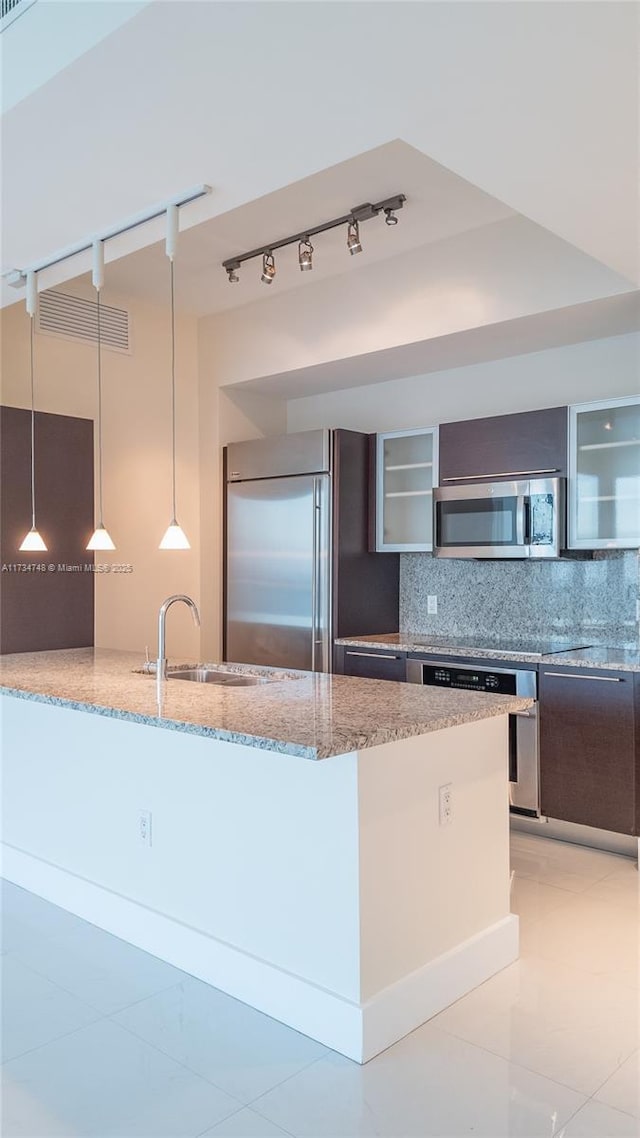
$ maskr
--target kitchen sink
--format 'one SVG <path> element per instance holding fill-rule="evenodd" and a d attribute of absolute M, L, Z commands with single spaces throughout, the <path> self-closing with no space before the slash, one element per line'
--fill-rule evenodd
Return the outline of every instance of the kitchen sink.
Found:
<path fill-rule="evenodd" d="M 217 669 L 201 668 L 185 669 L 167 673 L 167 679 L 175 679 L 201 683 L 210 683 L 225 686 L 252 686 L 264 684 L 282 678 L 278 676 L 261 676 Z"/>

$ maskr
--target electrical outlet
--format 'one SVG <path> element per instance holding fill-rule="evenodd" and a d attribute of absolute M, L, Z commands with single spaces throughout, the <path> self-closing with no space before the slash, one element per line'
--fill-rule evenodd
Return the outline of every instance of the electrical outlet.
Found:
<path fill-rule="evenodd" d="M 427 600 L 427 613 L 433 615 L 437 614 L 438 609 L 437 604 L 437 595 L 428 595 Z"/>
<path fill-rule="evenodd" d="M 453 816 L 453 792 L 452 783 L 439 787 L 439 824 L 442 826 L 451 824 Z"/>
<path fill-rule="evenodd" d="M 140 809 L 138 817 L 138 836 L 140 845 L 150 848 L 152 845 L 152 812 Z"/>

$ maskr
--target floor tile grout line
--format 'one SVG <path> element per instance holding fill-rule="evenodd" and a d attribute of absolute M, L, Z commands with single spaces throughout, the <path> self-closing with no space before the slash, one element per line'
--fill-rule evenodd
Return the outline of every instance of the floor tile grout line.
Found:
<path fill-rule="evenodd" d="M 100 1018 L 110 1014 L 105 1012 L 62 985 L 48 975 L 35 968 L 22 959 L 18 951 L 15 950 L 5 954 L 0 962 L 0 968 L 5 959 L 15 961 L 22 967 L 36 976 L 47 981 L 62 992 L 87 1008 L 88 1010 L 97 1012 Z"/>
<path fill-rule="evenodd" d="M 240 1111 L 236 1111 L 232 1114 L 227 1116 L 211 1126 L 207 1127 L 204 1131 L 199 1132 L 194 1138 L 204 1138 L 213 1129 L 225 1122 L 234 1117 L 243 1110 L 254 1110 L 250 1103 L 240 1108 Z M 279 1124 L 273 1123 L 271 1119 L 267 1119 L 266 1116 L 260 1114 L 256 1111 L 252 1111 L 260 1118 L 279 1128 L 283 1135 L 287 1138 L 296 1138 L 296 1135 Z"/>
<path fill-rule="evenodd" d="M 158 1046 L 136 1032 L 131 1028 L 121 1023 L 114 1022 L 114 1026 L 119 1027 L 138 1041 L 148 1046 L 166 1059 L 170 1060 L 197 1078 L 201 1079 L 219 1091 L 240 1104 L 239 1109 L 248 1104 L 243 1103 L 236 1095 L 226 1090 L 211 1079 L 195 1070 L 187 1064 L 164 1051 Z"/>
<path fill-rule="evenodd" d="M 616 1067 L 612 1073 L 596 1088 L 591 1097 L 601 1105 L 610 1106 L 610 1104 L 606 1103 L 602 1100 L 596 1100 L 595 1097 L 599 1092 L 621 1068 L 621 1067 L 638 1052 L 640 1058 L 640 1046 L 636 1046 Z M 640 1121 L 640 1099 L 637 1107 L 639 1108 L 638 1118 Z M 617 1107 L 612 1107 L 612 1109 L 617 1109 L 621 1110 L 621 1108 Z M 622 1110 L 622 1113 L 629 1113 L 623 1110 Z"/>
<path fill-rule="evenodd" d="M 467 1039 L 463 1036 L 457 1034 L 452 1030 L 433 1023 L 434 1027 L 445 1034 L 449 1035 L 457 1040 L 500 1059 L 511 1066 L 519 1067 L 529 1073 L 553 1083 L 584 1097 L 586 1101 L 597 1093 L 598 1088 L 592 1094 L 554 1077 L 550 1076 L 532 1068 L 523 1063 L 504 1056 L 488 1047 Z M 602 1085 L 620 1068 L 616 1067 L 611 1075 L 607 1076 Z"/>
<path fill-rule="evenodd" d="M 282 1080 L 250 1101 L 247 1105 L 249 1107 L 268 1121 L 273 1121 L 260 1113 L 256 1105 L 264 1097 L 271 1093 L 278 1088 L 281 1087 L 298 1075 L 326 1059 L 326 1054 L 318 1057 L 307 1064 L 298 1071 L 292 1073 Z M 327 1054 L 340 1054 L 342 1053 L 333 1052 L 332 1049 L 327 1049 Z"/>
<path fill-rule="evenodd" d="M 98 1012 L 101 1016 L 108 1017 L 115 1015 L 146 1000 L 170 990 L 174 987 L 178 987 L 185 980 L 174 981 L 166 987 L 161 988 L 110 1012 L 106 1012 L 53 979 L 45 972 L 21 958 L 20 950 L 12 950 L 8 953 L 4 953 L 2 957 L 11 957 L 16 960 L 24 967 L 39 977 L 48 981 L 66 994 L 84 1004 L 90 1009 Z M 195 979 L 189 973 L 183 973 L 185 979 Z M 168 967 L 175 968 L 175 966 L 168 963 Z M 161 959 L 153 957 L 154 961 Z M 138 950 L 143 952 L 146 950 Z"/>
<path fill-rule="evenodd" d="M 54 1037 L 47 1041 L 11 1057 L 3 1060 L 0 1064 L 0 1068 L 4 1068 L 14 1061 L 20 1060 L 27 1056 L 59 1042 L 72 1036 L 79 1032 L 94 1026 L 109 1017 L 99 1014 L 95 1019 Z"/>
<path fill-rule="evenodd" d="M 204 1076 L 186 1063 L 177 1059 L 172 1055 L 164 1051 L 155 1044 L 151 1043 L 147 1038 L 138 1034 L 133 1028 L 116 1022 L 116 1025 L 121 1027 L 139 1041 L 146 1043 L 164 1057 L 172 1060 L 196 1076 L 203 1079 L 217 1089 L 235 1099 L 236 1096 L 222 1087 L 207 1076 Z M 318 1056 L 270 1087 L 245 1103 L 240 1100 L 241 1108 L 246 1107 L 253 1107 L 253 1103 L 257 1102 L 260 1098 L 288 1081 L 295 1076 L 326 1057 L 326 1054 L 331 1053 L 331 1049 L 325 1047 L 325 1054 Z M 113 1013 L 114 1016 L 120 1013 Z M 274 1022 L 280 1023 L 279 1020 Z M 294 1028 L 289 1030 L 295 1031 Z"/>
<path fill-rule="evenodd" d="M 573 963 L 569 964 L 554 957 L 545 957 L 535 950 L 519 957 L 506 968 L 521 964 L 525 964 L 532 961 L 577 972 L 579 976 L 606 983 L 616 988 L 617 992 L 637 992 L 640 1000 L 640 990 L 633 987 L 623 981 L 619 981 L 616 975 L 600 972 L 593 972 Z M 483 984 L 489 983 L 494 977 L 488 978 Z M 532 925 L 538 922 L 532 921 Z M 465 995 L 461 999 L 466 999 Z M 479 989 L 471 989 L 475 991 Z"/>

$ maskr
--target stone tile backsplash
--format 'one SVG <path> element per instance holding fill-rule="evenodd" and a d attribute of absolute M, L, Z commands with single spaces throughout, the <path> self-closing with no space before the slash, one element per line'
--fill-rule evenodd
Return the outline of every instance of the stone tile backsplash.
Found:
<path fill-rule="evenodd" d="M 636 646 L 640 643 L 640 629 L 637 609 L 640 596 L 640 556 L 637 551 L 604 551 L 596 554 L 593 560 L 568 558 L 555 561 L 492 561 L 434 558 L 430 553 L 401 554 L 400 585 L 400 630 L 437 635 L 484 635 L 492 639 L 530 639 L 536 636 L 578 638 L 583 641 Z M 438 612 L 434 616 L 427 613 L 427 595 L 437 595 Z"/>

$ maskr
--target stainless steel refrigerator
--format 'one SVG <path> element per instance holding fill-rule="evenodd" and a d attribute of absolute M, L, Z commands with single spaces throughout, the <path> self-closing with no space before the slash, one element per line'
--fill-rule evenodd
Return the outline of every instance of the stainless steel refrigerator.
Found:
<path fill-rule="evenodd" d="M 332 671 L 333 641 L 336 637 L 398 630 L 398 555 L 371 551 L 369 490 L 373 483 L 370 436 L 346 430 L 317 430 L 284 436 L 230 444 L 224 454 L 226 492 L 224 518 L 225 569 L 224 584 L 224 660 L 320 671 Z"/>

